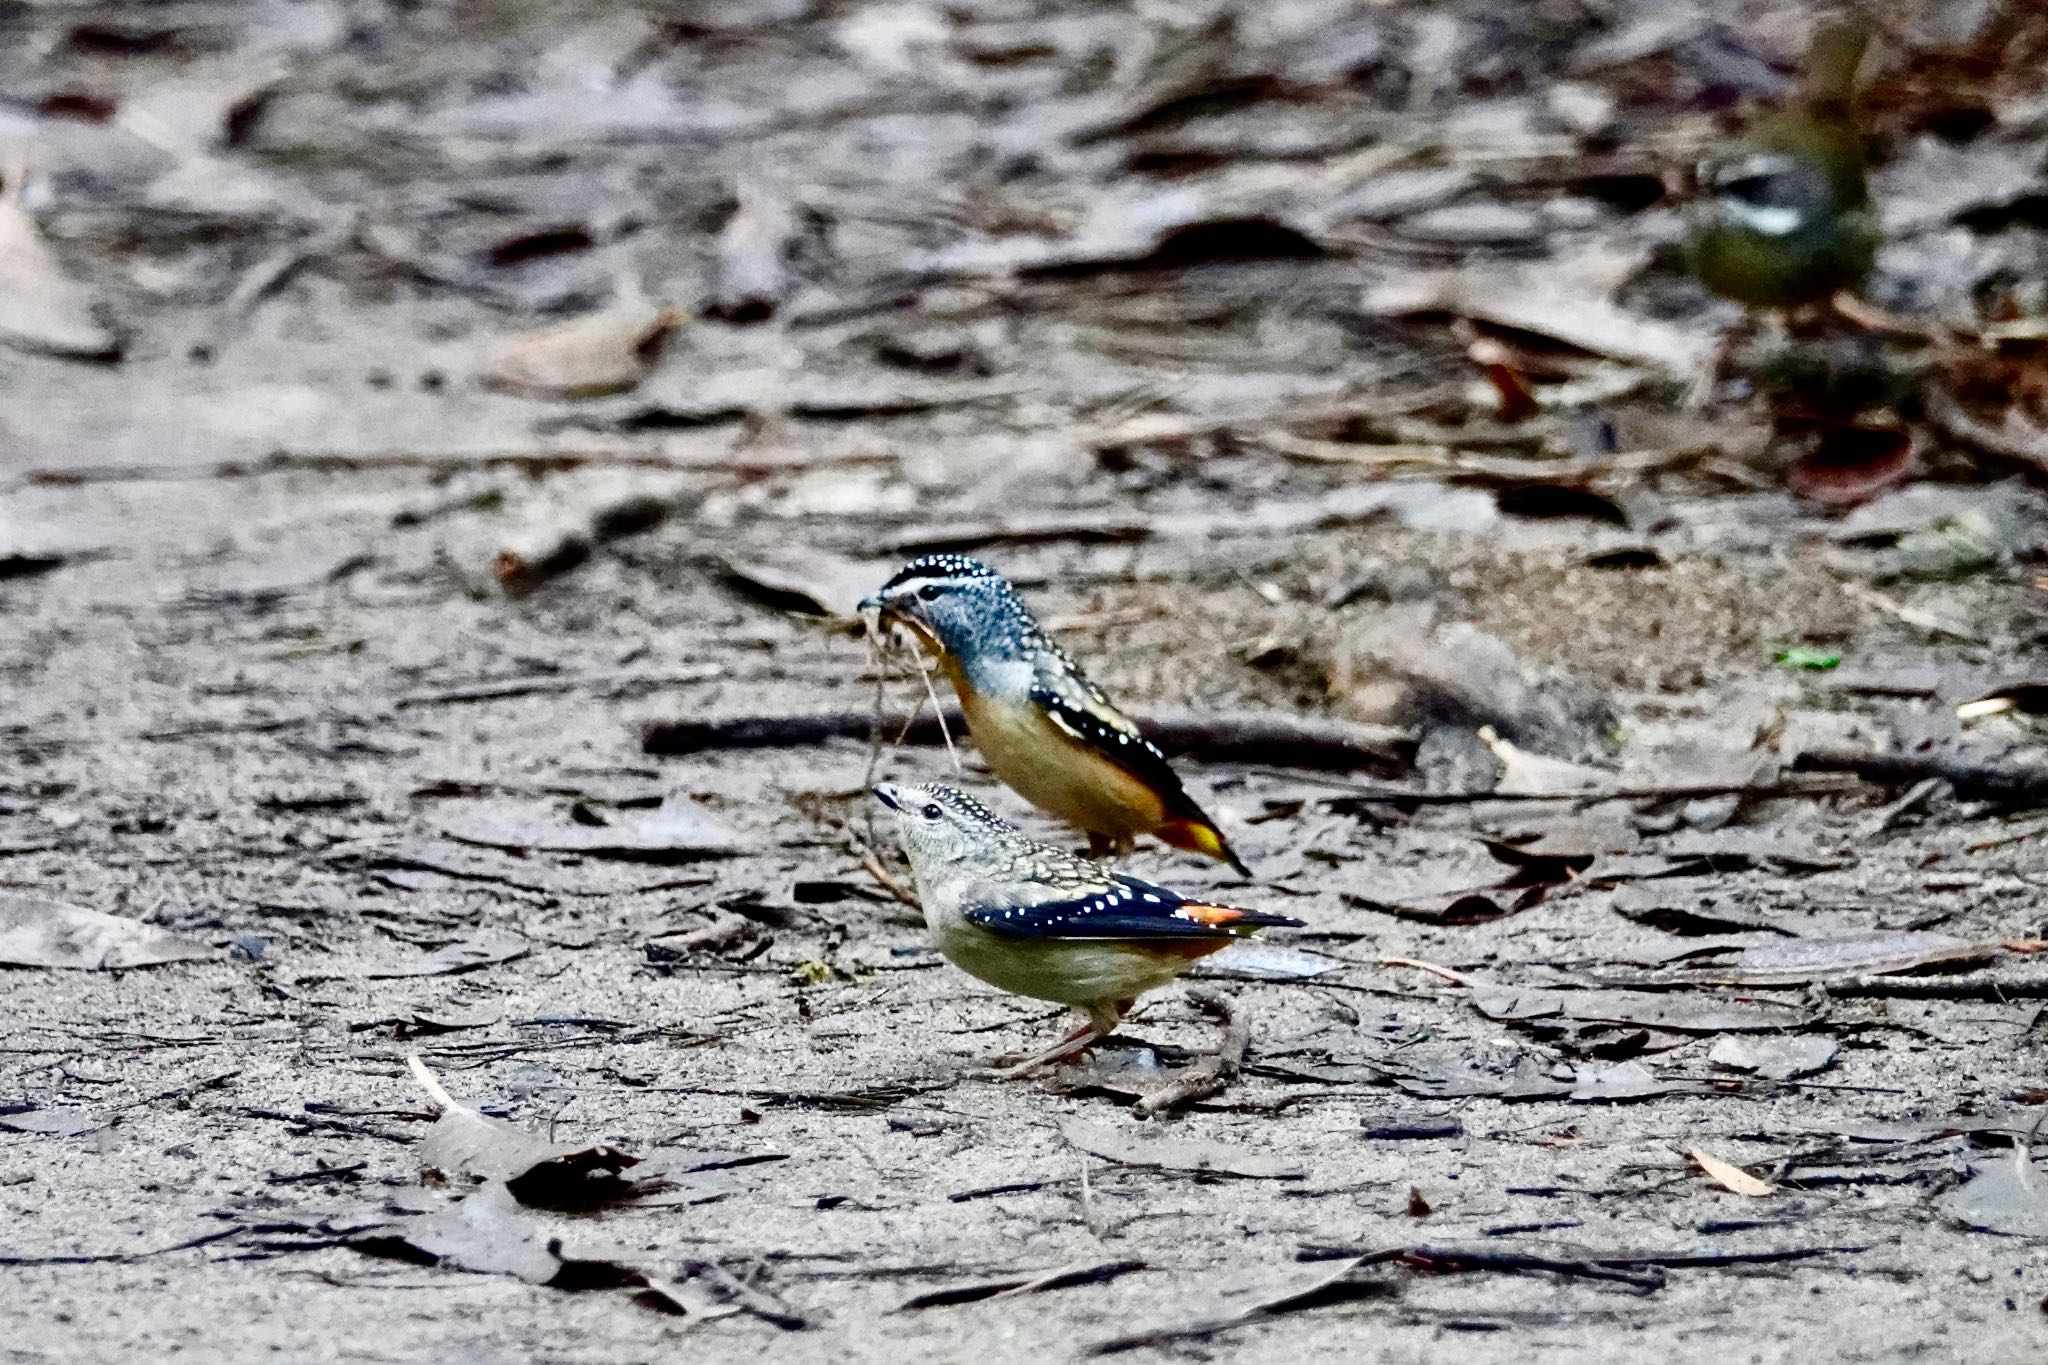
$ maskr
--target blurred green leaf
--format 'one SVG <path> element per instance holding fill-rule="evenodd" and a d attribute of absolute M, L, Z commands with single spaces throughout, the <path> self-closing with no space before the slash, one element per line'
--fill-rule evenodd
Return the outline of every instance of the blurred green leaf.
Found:
<path fill-rule="evenodd" d="M 1778 650 L 1774 656 L 1775 662 L 1784 667 L 1814 671 L 1827 671 L 1835 668 L 1842 662 L 1839 653 L 1802 646 L 1791 646 Z"/>

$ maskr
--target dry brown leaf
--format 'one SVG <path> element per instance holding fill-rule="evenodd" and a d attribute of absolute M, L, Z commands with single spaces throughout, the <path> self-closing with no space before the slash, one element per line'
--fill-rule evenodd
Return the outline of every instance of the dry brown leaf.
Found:
<path fill-rule="evenodd" d="M 790 610 L 849 621 L 859 618 L 859 603 L 889 577 L 890 563 L 858 560 L 810 546 L 788 545 L 751 557 L 721 559 L 726 576 L 737 588 L 760 600 Z"/>
<path fill-rule="evenodd" d="M 1758 1198 L 1769 1196 L 1775 1192 L 1775 1187 L 1744 1170 L 1719 1158 L 1699 1147 L 1689 1148 L 1688 1156 L 1709 1177 L 1729 1191 L 1745 1197 Z"/>
<path fill-rule="evenodd" d="M 1613 774 L 1605 770 L 1533 752 L 1500 737 L 1492 726 L 1481 726 L 1477 732 L 1478 738 L 1503 766 L 1495 791 L 1510 795 L 1551 795 L 1600 789 L 1612 784 Z"/>
<path fill-rule="evenodd" d="M 1612 295 L 1640 264 L 1638 257 L 1599 249 L 1571 258 L 1534 265 L 1491 263 L 1423 274 L 1400 276 L 1366 291 L 1365 310 L 1387 316 L 1445 312 L 1547 337 L 1585 351 L 1661 370 L 1687 380 L 1704 371 L 1718 343 L 1714 334 L 1628 313 L 1612 301 Z"/>
<path fill-rule="evenodd" d="M 484 364 L 482 376 L 487 384 L 510 391 L 537 397 L 596 397 L 630 390 L 649 374 L 665 336 L 684 319 L 678 311 L 658 308 L 641 298 L 626 298 L 602 310 L 515 336 L 498 344 Z"/>
<path fill-rule="evenodd" d="M 405 1058 L 417 1083 L 441 1109 L 441 1115 L 418 1149 L 421 1166 L 450 1175 L 501 1183 L 520 1203 L 544 1207 L 586 1207 L 640 1192 L 619 1173 L 640 1163 L 639 1157 L 605 1145 L 578 1146 L 551 1142 L 509 1121 L 495 1118 L 453 1098 L 415 1052 Z"/>
<path fill-rule="evenodd" d="M 0 964 L 42 968 L 106 970 L 210 958 L 214 955 L 209 946 L 154 925 L 31 894 L 0 892 Z"/>
<path fill-rule="evenodd" d="M 25 168 L 17 164 L 6 167 L 6 190 L 0 194 L 0 337 L 28 349 L 81 358 L 106 359 L 119 355 L 119 339 L 96 319 L 89 295 L 80 284 L 68 276 L 20 200 Z"/>

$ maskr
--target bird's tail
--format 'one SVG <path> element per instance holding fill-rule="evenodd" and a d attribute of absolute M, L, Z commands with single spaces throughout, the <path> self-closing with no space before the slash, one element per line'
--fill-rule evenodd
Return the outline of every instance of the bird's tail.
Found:
<path fill-rule="evenodd" d="M 1855 7 L 1826 18 L 1815 30 L 1806 55 L 1801 101 L 1811 110 L 1842 117 L 1848 114 L 1858 92 L 1859 76 L 1874 32 L 1871 17 Z"/>
<path fill-rule="evenodd" d="M 1176 913 L 1210 927 L 1228 932 L 1235 936 L 1249 936 L 1261 929 L 1272 927 L 1304 927 L 1304 921 L 1291 917 L 1270 912 L 1204 902 L 1189 901 L 1178 908 Z"/>
<path fill-rule="evenodd" d="M 1170 822 L 1158 831 L 1159 837 L 1169 845 L 1206 856 L 1227 864 L 1248 880 L 1254 874 L 1230 846 L 1220 831 L 1206 821 L 1184 819 Z"/>

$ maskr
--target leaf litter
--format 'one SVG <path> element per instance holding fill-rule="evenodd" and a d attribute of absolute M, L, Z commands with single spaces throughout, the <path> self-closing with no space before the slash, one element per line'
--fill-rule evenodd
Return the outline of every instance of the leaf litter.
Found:
<path fill-rule="evenodd" d="M 484 381 L 509 391 L 542 397 L 587 398 L 619 393 L 637 386 L 651 370 L 665 338 L 683 319 L 675 310 L 663 309 L 637 297 L 628 297 L 601 311 L 547 326 L 509 339 L 497 346 L 482 363 Z"/>
<path fill-rule="evenodd" d="M 22 203 L 29 172 L 26 158 L 16 151 L 0 169 L 0 332 L 0 336 L 20 347 L 86 359 L 107 360 L 118 356 L 121 346 L 118 336 L 100 322 L 88 291 L 68 273 Z"/>
<path fill-rule="evenodd" d="M 712 1260 L 689 1260 L 674 1269 L 648 1270 L 619 1253 L 580 1254 L 565 1249 L 565 1227 L 532 1210 L 589 1210 L 663 1190 L 692 1170 L 778 1159 L 773 1155 L 658 1152 L 646 1161 L 602 1144 L 580 1148 L 552 1142 L 452 1098 L 415 1054 L 407 1059 L 415 1079 L 442 1111 L 419 1150 L 422 1167 L 480 1182 L 453 1202 L 398 1201 L 412 1210 L 397 1220 L 373 1223 L 350 1235 L 347 1242 L 360 1252 L 483 1274 L 512 1276 L 534 1285 L 572 1291 L 630 1290 L 635 1301 L 661 1313 L 712 1319 L 746 1311 L 787 1330 L 802 1330 L 810 1321 L 758 1285 L 744 1284 Z M 666 1174 L 652 1175 L 642 1166 L 665 1168 Z"/>
<path fill-rule="evenodd" d="M 592 1207 L 639 1192 L 634 1181 L 621 1175 L 641 1163 L 639 1158 L 602 1144 L 581 1147 L 547 1142 L 527 1130 L 454 1100 L 414 1053 L 406 1059 L 416 1080 L 443 1112 L 420 1146 L 420 1164 L 446 1174 L 499 1183 L 521 1204 L 554 1208 Z"/>
<path fill-rule="evenodd" d="M 746 846 L 738 832 L 686 796 L 670 796 L 651 811 L 628 810 L 611 816 L 586 803 L 568 807 L 504 801 L 453 802 L 436 806 L 428 820 L 437 831 L 460 842 L 496 848 L 536 852 L 571 853 L 649 862 L 666 862 L 738 856 Z"/>
<path fill-rule="evenodd" d="M 1687 1155 L 1706 1175 L 1731 1193 L 1750 1198 L 1764 1198 L 1776 1192 L 1774 1187 L 1746 1171 L 1699 1147 L 1688 1148 Z"/>
<path fill-rule="evenodd" d="M 17 82 L 61 201 L 33 207 L 67 266 L 151 335 L 112 371 L 30 356 L 11 376 L 7 442 L 34 468 L 123 469 L 122 524 L 50 573 L 40 555 L 2 586 L 25 643 L 0 656 L 3 868 L 13 887 L 135 914 L 164 886 L 189 933 L 268 942 L 265 956 L 119 979 L 18 971 L 20 1085 L 58 1128 L 105 1113 L 82 1053 L 161 1096 L 120 1111 L 121 1159 L 96 1188 L 91 1141 L 58 1200 L 30 1161 L 0 1173 L 33 1228 L 125 1215 L 141 1178 L 166 1219 L 196 1204 L 182 1149 L 238 1177 L 242 1143 L 196 1141 L 242 1121 L 176 1095 L 181 1060 L 284 1044 L 328 1092 L 247 1106 L 308 1150 L 270 1197 L 348 1185 L 422 1119 L 358 1093 L 362 1017 L 477 1023 L 421 1002 L 444 970 L 488 979 L 505 1017 L 436 1040 L 493 1088 L 702 1133 L 758 1124 L 818 1169 L 790 1198 L 656 1219 L 657 1194 L 573 1223 L 509 1204 L 494 1181 L 375 1222 L 469 1215 L 423 1240 L 525 1279 L 627 1293 L 702 1317 L 822 1318 L 866 1331 L 904 1276 L 969 1290 L 1145 1259 L 1154 1269 L 1040 1299 L 895 1319 L 905 1358 L 956 1358 L 995 1321 L 1027 1351 L 1070 1350 L 1144 1319 L 1129 1306 L 1159 1288 L 1292 1347 L 1367 1320 L 1392 1351 L 1447 1330 L 1481 1360 L 1566 1332 L 1590 1359 L 1667 1349 L 1686 1306 L 1586 1308 L 1574 1290 L 1644 1292 L 1690 1269 L 1739 1268 L 1701 1298 L 1778 1354 L 1871 1347 L 1887 1293 L 2001 1256 L 1942 1211 L 1968 1148 L 2030 1138 L 2028 950 L 2041 937 L 2026 900 L 2032 833 L 1975 801 L 2042 799 L 2019 678 L 2038 675 L 2031 540 L 1963 507 L 1865 540 L 1780 493 L 1801 450 L 1731 381 L 1689 426 L 1667 400 L 1729 315 L 1652 257 L 1678 196 L 1661 181 L 1783 87 L 1803 12 L 1749 34 L 1628 4 L 1576 34 L 1511 10 L 985 13 L 914 6 L 848 16 L 750 0 L 664 25 L 579 21 L 534 45 L 369 24 L 317 38 L 244 110 L 257 59 L 210 18 L 32 17 Z M 1231 1088 L 1140 1122 L 1122 1091 L 973 1090 L 944 1066 L 953 1033 L 1014 1021 L 859 899 L 811 902 L 793 888 L 860 877 L 831 834 L 858 784 L 855 655 L 813 625 L 735 606 L 690 567 L 800 544 L 853 559 L 929 542 L 981 546 L 1079 627 L 1057 631 L 1133 705 L 1177 704 L 1191 789 L 1287 861 L 1284 896 L 1358 959 L 1234 974 L 1255 1026 Z M 1956 185 L 1886 185 L 1895 226 L 1871 294 L 1913 315 L 1927 422 L 1842 460 L 1824 493 L 1913 480 L 1865 505 L 2047 463 L 2041 378 L 2032 16 L 1965 4 L 1892 34 L 1908 75 L 1946 44 L 1955 68 L 1886 88 L 1883 183 L 1950 166 Z M 672 757 L 747 846 L 674 877 L 579 876 L 587 850 L 541 847 L 566 828 L 660 859 L 639 805 L 590 796 L 508 803 L 474 877 L 366 865 L 421 771 L 553 772 L 568 745 L 629 750 L 651 713 L 719 726 L 802 720 L 805 751 L 717 744 Z M 693 324 L 688 353 L 647 371 L 629 330 L 520 398 L 458 382 L 509 328 L 601 312 L 623 278 L 710 301 L 726 205 L 770 160 L 799 229 L 758 234 L 765 327 Z M 1572 1247 L 1570 1224 L 1627 1226 L 1645 1184 L 1611 1176 L 1617 1143 L 1664 1150 L 1709 1092 L 1740 1151 L 1813 1120 L 1856 1132 L 1764 1175 L 1859 1196 L 1814 1218 L 1899 1239 L 1882 1275 L 1841 1274 L 1861 1235 L 1749 1226 L 1707 1180 L 1656 1165 L 1656 1225 L 1698 1223 L 1704 1243 L 1656 1251 Z M 181 598 L 174 626 L 139 618 L 149 669 L 103 648 L 143 582 L 174 585 L 222 536 L 330 534 L 371 566 L 270 601 Z M 140 1309 L 63 1324 L 72 1346 L 119 1355 L 191 1305 L 187 1264 L 335 1242 L 347 1219 L 236 1206 L 225 1241 L 155 1246 L 149 1291 L 71 1275 Z M 123 705 L 244 685 L 329 702 L 291 730 L 176 734 L 176 818 L 129 812 Z M 1290 626 L 1375 556 L 1427 568 L 1461 601 L 1335 686 L 1323 650 L 1382 615 L 1369 593 Z M 419 1310 L 515 1354 L 644 1352 L 647 1320 L 504 1313 L 453 1274 Z M 232 45 L 180 175 L 102 135 L 136 90 Z M 752 924 L 724 904 L 823 906 L 824 912 L 664 978 L 640 960 L 650 923 Z M 1142 1144 L 1069 1216 L 1071 1153 L 1038 1170 L 1047 1105 Z M 1459 1102 L 1453 1130 L 1399 1146 L 1354 1123 L 1361 1084 Z M 1771 770 L 1641 763 L 1676 719 L 1753 735 Z M 1273 1211 L 1344 1258 L 1214 1302 L 1235 1264 L 1274 1264 Z M 675 463 L 681 482 L 607 510 L 574 490 L 572 464 Z M 1426 1191 L 1435 1244 L 1334 1245 L 1409 1187 Z M 1392 873 L 1470 870 L 1485 914 L 1364 915 L 1364 900 L 1441 912 Z M 310 764 L 360 787 L 348 806 L 246 804 L 241 778 L 302 777 Z M 1975 698 L 1974 750 L 1918 748 L 1903 712 Z M 1988 677 L 1950 696 L 1833 690 L 1861 667 Z M 499 470 L 534 524 L 494 521 L 439 469 Z M 28 477 L 7 499 L 94 525 L 100 493 Z M 1439 291 L 1427 314 L 1367 315 L 1358 299 L 1391 278 Z M 1473 1277 L 1499 1272 L 1565 1281 L 1540 1310 L 1489 1297 Z M 292 1291 L 360 1325 L 368 1297 L 323 1271 Z M 1974 1201 L 1972 1217 L 2024 1227 L 2026 1171 L 1991 1156 L 2022 1191 Z M 1392 789 L 1299 796 L 1315 757 Z M 1377 1266 L 1415 1271 L 1402 1302 L 1345 1309 Z M 348 209 L 349 231 L 306 237 L 297 188 Z M 1181 1236 L 1172 1200 L 1192 1199 L 1244 1245 Z M 633 1254 L 549 1245 L 632 1217 Z M 1571 998 L 1520 1020 L 1473 1007 L 1505 990 Z M 668 678 L 648 689 L 518 689 L 549 676 Z M 1301 1180 L 1216 1179 L 1240 1157 L 1284 1158 Z M 1569 279 L 1588 240 L 1618 245 L 1626 270 Z M 1831 673 L 1769 669 L 1785 642 L 1842 660 Z M 1475 1170 L 1504 1208 L 1466 1242 Z M 141 464 L 217 474 L 185 489 L 129 478 Z M 1369 744 L 1357 720 L 1388 695 L 1409 710 Z M 164 420 L 72 433 L 78 414 L 154 412 Z M 387 662 L 411 703 L 364 711 Z M 1070 1223 L 1129 1241 L 1107 1253 L 1062 1241 Z M 1644 913 L 1665 943 L 1649 951 L 1608 907 Z M 306 989 L 309 964 L 375 988 Z M 1606 985 L 1609 966 L 1657 966 L 1656 982 Z M 1594 707 L 1526 708 L 1557 685 Z M 1835 777 L 1777 777 L 1802 757 Z"/>

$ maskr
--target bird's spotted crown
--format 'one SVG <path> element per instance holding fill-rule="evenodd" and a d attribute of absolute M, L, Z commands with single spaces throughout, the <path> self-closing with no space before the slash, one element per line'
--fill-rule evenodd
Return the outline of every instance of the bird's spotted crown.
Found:
<path fill-rule="evenodd" d="M 1001 575 L 980 561 L 968 556 L 956 554 L 933 554 L 911 559 L 884 584 L 882 592 L 886 593 L 902 584 L 921 578 L 971 578 L 999 579 Z"/>
<path fill-rule="evenodd" d="M 939 783 L 930 783 L 917 788 L 920 792 L 946 806 L 973 823 L 998 833 L 1014 833 L 1014 827 L 973 797 L 955 788 Z"/>

